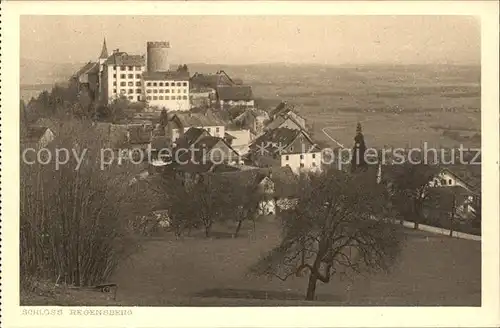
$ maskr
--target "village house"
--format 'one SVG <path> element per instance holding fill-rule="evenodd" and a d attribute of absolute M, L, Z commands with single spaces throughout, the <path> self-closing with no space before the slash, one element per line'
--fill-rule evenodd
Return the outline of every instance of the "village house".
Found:
<path fill-rule="evenodd" d="M 231 107 L 236 107 L 236 106 L 253 108 L 255 104 L 251 87 L 242 85 L 235 85 L 233 86 L 219 86 L 217 90 L 217 99 L 221 110 L 227 109 Z"/>
<path fill-rule="evenodd" d="M 223 138 L 225 134 L 225 123 L 210 111 L 206 111 L 205 113 L 175 113 L 169 120 L 169 125 L 168 132 L 170 139 L 174 142 L 192 127 L 205 129 L 211 136 Z"/>
<path fill-rule="evenodd" d="M 453 191 L 458 201 L 460 201 L 458 208 L 464 215 L 474 214 L 477 206 L 480 206 L 479 201 L 481 194 L 481 166 L 472 164 L 455 164 L 455 165 L 446 165 L 437 176 L 430 182 L 430 186 L 437 189 L 448 188 Z"/>
<path fill-rule="evenodd" d="M 255 135 L 251 131 L 247 129 L 238 130 L 234 129 L 227 129 L 224 138 L 240 155 L 244 155 L 248 153 L 250 149 L 249 146 L 254 139 L 255 139 Z"/>
<path fill-rule="evenodd" d="M 171 163 L 167 169 L 177 177 L 182 180 L 184 184 L 196 182 L 202 174 L 214 171 L 216 168 L 227 167 L 231 170 L 235 170 L 229 166 L 240 163 L 240 155 L 222 138 L 209 135 L 205 129 L 191 128 L 179 139 L 172 152 L 172 156 Z"/>
<path fill-rule="evenodd" d="M 264 127 L 265 123 L 269 120 L 269 116 L 266 111 L 261 110 L 254 108 L 249 108 L 232 120 L 239 128 L 244 129 L 250 129 L 251 133 L 257 136 L 264 132 Z"/>
<path fill-rule="evenodd" d="M 279 128 L 267 132 L 256 139 L 250 146 L 250 158 L 258 167 L 289 166 L 296 175 L 301 171 L 306 171 L 317 172 L 321 171 L 322 159 L 322 151 L 304 130 L 284 128 Z"/>
<path fill-rule="evenodd" d="M 165 108 L 172 111 L 186 111 L 190 109 L 189 71 L 178 70 L 177 71 L 157 72 L 145 72 L 142 74 L 146 98 L 149 108 Z"/>
<path fill-rule="evenodd" d="M 255 192 L 260 194 L 261 199 L 258 206 L 258 215 L 274 215 L 280 210 L 287 209 L 287 204 L 291 204 L 297 196 L 298 187 L 297 178 L 290 167 L 255 168 L 247 170 L 225 172 L 219 172 L 215 170 L 207 176 L 217 179 L 228 179 L 229 183 L 234 183 L 242 186 L 247 185 L 253 186 Z"/>
<path fill-rule="evenodd" d="M 306 126 L 306 122 L 304 118 L 294 111 L 294 108 L 290 106 L 285 102 L 281 102 L 270 114 L 271 120 L 264 128 L 265 131 L 267 131 L 279 128 L 300 129 L 307 130 Z"/>

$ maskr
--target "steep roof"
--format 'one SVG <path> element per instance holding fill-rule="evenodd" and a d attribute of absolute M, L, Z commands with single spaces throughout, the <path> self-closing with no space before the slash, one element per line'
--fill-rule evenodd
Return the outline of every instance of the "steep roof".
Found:
<path fill-rule="evenodd" d="M 183 127 L 205 127 L 220 126 L 224 126 L 224 122 L 220 119 L 210 112 L 204 113 L 177 113 L 172 116 L 171 120 L 175 120 L 178 119 L 180 123 L 181 123 Z"/>
<path fill-rule="evenodd" d="M 46 127 L 32 126 L 26 129 L 25 133 L 22 137 L 23 142 L 38 142 L 46 132 L 50 128 Z"/>
<path fill-rule="evenodd" d="M 108 58 L 108 54 L 106 42 L 106 39 L 104 38 L 103 44 L 100 56 L 99 57 L 100 59 L 104 59 Z"/>
<path fill-rule="evenodd" d="M 291 197 L 297 195 L 298 185 L 298 181 L 290 167 L 283 167 L 259 168 L 237 171 L 230 171 L 218 173 L 210 173 L 206 176 L 218 180 L 224 180 L 243 185 L 252 185 L 256 187 L 263 179 L 268 178 L 274 183 L 274 195 L 278 197 Z"/>
<path fill-rule="evenodd" d="M 270 122 L 265 127 L 266 130 L 270 130 L 278 128 L 285 122 L 288 120 L 292 121 L 297 127 L 299 129 L 304 129 L 305 127 L 300 124 L 292 115 L 289 115 L 285 113 L 283 113 L 276 117 Z"/>
<path fill-rule="evenodd" d="M 468 165 L 464 164 L 457 164 L 445 166 L 443 170 L 449 172 L 456 177 L 466 184 L 467 186 L 472 192 L 479 193 L 481 192 L 481 165 L 477 165 L 471 164 Z"/>
<path fill-rule="evenodd" d="M 143 55 L 130 55 L 124 52 L 116 52 L 109 56 L 105 63 L 106 65 L 129 66 L 145 66 L 145 56 Z"/>
<path fill-rule="evenodd" d="M 75 73 L 73 75 L 74 78 L 78 78 L 82 75 L 86 73 L 96 66 L 97 63 L 95 62 L 91 62 L 91 61 L 85 64 Z"/>
<path fill-rule="evenodd" d="M 221 100 L 246 100 L 244 101 L 252 100 L 253 98 L 252 88 L 249 86 L 243 86 L 237 85 L 239 86 L 219 86 L 217 91 L 218 93 L 218 98 Z"/>
<path fill-rule="evenodd" d="M 269 131 L 255 139 L 250 146 L 250 150 L 257 151 L 264 149 L 262 148 L 263 146 L 268 153 L 273 154 L 280 151 L 284 151 L 299 135 L 303 135 L 307 141 L 313 145 L 317 145 L 314 142 L 304 130 L 297 129 L 281 128 L 277 128 Z M 317 146 L 311 149 L 307 146 L 307 150 L 320 150 Z"/>
<path fill-rule="evenodd" d="M 151 81 L 167 81 L 171 80 L 178 81 L 188 81 L 189 79 L 189 73 L 190 72 L 181 70 L 182 71 L 177 71 L 155 72 L 144 72 L 143 75 L 144 80 Z"/>
<path fill-rule="evenodd" d="M 293 106 L 289 105 L 286 101 L 283 101 L 275 107 L 276 108 L 272 110 L 270 114 L 271 117 L 275 117 L 276 116 L 290 111 L 293 110 Z"/>
<path fill-rule="evenodd" d="M 180 137 L 176 140 L 177 147 L 186 148 L 188 148 L 196 142 L 200 137 L 204 135 L 208 135 L 208 133 L 205 129 L 193 127 L 191 127 Z"/>

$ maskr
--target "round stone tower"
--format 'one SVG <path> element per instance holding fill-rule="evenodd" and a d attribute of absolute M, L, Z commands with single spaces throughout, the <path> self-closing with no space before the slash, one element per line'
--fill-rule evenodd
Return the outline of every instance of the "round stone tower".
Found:
<path fill-rule="evenodd" d="M 160 42 L 147 42 L 147 71 L 152 72 L 164 72 L 169 70 L 168 53 L 170 46 L 169 42 L 162 41 Z"/>

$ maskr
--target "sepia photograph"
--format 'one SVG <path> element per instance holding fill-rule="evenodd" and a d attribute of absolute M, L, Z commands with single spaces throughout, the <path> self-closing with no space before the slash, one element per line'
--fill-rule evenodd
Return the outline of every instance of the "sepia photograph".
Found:
<path fill-rule="evenodd" d="M 34 309 L 24 315 L 60 315 L 67 308 L 71 315 L 126 316 L 130 307 L 237 307 L 345 307 L 447 307 L 482 308 L 489 290 L 485 290 L 485 254 L 498 257 L 498 250 L 484 249 L 485 220 L 498 220 L 498 212 L 482 215 L 482 209 L 498 209 L 498 108 L 484 108 L 484 67 L 482 72 L 482 22 L 480 14 L 341 14 L 205 14 L 170 14 L 165 10 L 153 14 L 104 12 L 99 4 L 92 13 L 18 15 L 18 85 L 19 99 L 8 115 L 19 115 L 2 124 L 18 132 L 18 162 L 12 165 L 18 173 L 18 216 L 1 219 L 17 222 L 18 246 L 7 251 L 17 252 L 18 306 Z M 495 171 L 486 179 L 485 160 Z M 483 190 L 491 184 L 493 200 Z M 498 231 L 490 231 L 489 241 L 498 237 Z"/>

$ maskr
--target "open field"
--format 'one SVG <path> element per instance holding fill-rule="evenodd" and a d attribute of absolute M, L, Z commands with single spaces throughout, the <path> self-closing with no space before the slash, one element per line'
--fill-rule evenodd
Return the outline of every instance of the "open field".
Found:
<path fill-rule="evenodd" d="M 82 292 L 81 296 L 73 294 L 60 301 L 64 304 L 111 304 L 160 306 L 171 305 L 219 306 L 311 305 L 427 305 L 481 306 L 481 254 L 480 243 L 405 229 L 406 242 L 398 263 L 389 274 L 381 273 L 372 275 L 335 277 L 330 284 L 318 283 L 317 302 L 303 302 L 308 277 L 294 277 L 284 283 L 278 279 L 248 276 L 247 269 L 264 253 L 279 242 L 278 222 L 267 221 L 258 223 L 255 233 L 249 225 L 241 237 L 234 239 L 223 233 L 215 234 L 211 240 L 197 235 L 178 240 L 169 234 L 145 239 L 140 251 L 121 265 L 111 282 L 119 284 L 116 301 L 106 299 L 104 294 L 93 292 Z M 46 298 L 45 302 L 54 302 Z M 34 303 L 44 302 L 39 300 Z"/>

